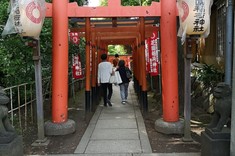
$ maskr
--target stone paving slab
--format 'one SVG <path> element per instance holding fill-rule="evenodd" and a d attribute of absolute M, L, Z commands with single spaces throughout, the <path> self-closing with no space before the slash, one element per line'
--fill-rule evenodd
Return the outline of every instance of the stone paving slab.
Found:
<path fill-rule="evenodd" d="M 147 154 L 117 154 L 107 153 L 109 154 L 105 153 L 101 153 L 103 154 L 65 154 L 47 155 L 48 156 L 200 156 L 200 153 L 153 153 L 149 154 L 151 153 Z M 27 156 L 44 156 L 42 155 L 24 155 Z"/>
<path fill-rule="evenodd" d="M 133 113 L 131 112 L 126 112 L 122 113 L 124 112 L 120 112 L 116 113 L 118 112 L 114 113 L 113 112 L 111 113 L 103 113 L 101 114 L 99 119 L 103 120 L 108 119 L 134 119 L 135 117 L 134 111 Z"/>
<path fill-rule="evenodd" d="M 100 139 L 101 141 L 101 139 L 110 140 L 139 140 L 139 136 L 138 131 L 137 129 L 95 129 L 91 137 L 92 140 L 96 140 Z"/>
<path fill-rule="evenodd" d="M 127 112 L 134 113 L 133 106 L 131 105 L 122 105 L 119 107 L 114 105 L 111 107 L 104 107 L 104 110 L 103 108 L 102 113 L 106 113 L 104 114 L 109 113 L 122 113 Z"/>
<path fill-rule="evenodd" d="M 151 154 L 133 154 L 133 156 L 200 156 L 200 153 L 153 153 Z"/>
<path fill-rule="evenodd" d="M 85 154 L 91 153 L 126 153 L 141 153 L 142 151 L 141 152 L 140 140 L 91 140 L 88 144 Z"/>
<path fill-rule="evenodd" d="M 75 153 L 85 153 L 86 147 L 89 142 L 91 136 L 93 131 L 94 131 L 95 125 L 96 124 L 89 124 L 89 125 L 82 138 L 79 144 L 75 150 L 74 154 Z"/>
<path fill-rule="evenodd" d="M 134 119 L 121 119 L 119 120 L 111 119 L 109 120 L 98 120 L 96 127 L 97 128 L 104 128 L 102 129 L 109 128 L 107 129 L 111 128 L 115 128 L 113 129 L 118 128 L 137 128 L 136 120 Z"/>

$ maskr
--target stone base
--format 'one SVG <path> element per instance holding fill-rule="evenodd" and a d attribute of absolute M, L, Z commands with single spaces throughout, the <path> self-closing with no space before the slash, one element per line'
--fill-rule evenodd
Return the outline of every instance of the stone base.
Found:
<path fill-rule="evenodd" d="M 39 140 L 39 139 L 32 143 L 31 146 L 39 147 L 42 146 L 46 146 L 50 143 L 50 139 L 49 141 L 46 137 L 42 140 Z"/>
<path fill-rule="evenodd" d="M 54 136 L 61 135 L 65 135 L 70 134 L 74 132 L 75 132 L 75 122 L 72 120 L 68 119 L 66 122 L 60 123 L 53 123 L 50 121 L 45 122 L 45 134 L 48 135 Z"/>
<path fill-rule="evenodd" d="M 184 130 L 183 127 L 184 129 L 184 122 L 181 118 L 178 122 L 167 122 L 163 121 L 162 117 L 161 119 L 156 120 L 155 123 L 155 127 L 156 131 L 161 132 L 159 133 L 170 134 L 183 134 Z"/>
<path fill-rule="evenodd" d="M 230 154 L 230 131 L 228 128 L 224 128 L 221 132 L 214 132 L 209 129 L 206 128 L 201 134 L 201 143 L 202 145 L 201 156 L 229 156 Z"/>
<path fill-rule="evenodd" d="M 0 156 L 23 156 L 23 145 L 22 136 L 17 136 L 14 140 L 7 144 L 0 144 Z"/>

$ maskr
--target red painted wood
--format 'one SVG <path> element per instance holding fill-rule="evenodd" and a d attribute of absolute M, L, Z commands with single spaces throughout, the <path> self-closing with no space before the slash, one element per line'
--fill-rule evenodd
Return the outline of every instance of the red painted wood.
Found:
<path fill-rule="evenodd" d="M 90 42 L 91 41 L 90 34 L 90 18 L 86 18 L 86 28 L 85 32 L 86 31 L 85 35 L 86 43 L 86 49 L 85 47 L 86 53 L 86 69 L 85 67 L 86 71 L 86 82 L 85 89 L 86 91 L 90 91 L 91 87 L 91 81 L 90 74 L 91 76 L 90 69 L 90 60 L 91 62 L 90 53 L 90 47 L 91 49 Z"/>
<path fill-rule="evenodd" d="M 179 120 L 178 87 L 178 66 L 177 57 L 178 59 L 177 52 L 177 35 L 176 6 L 176 1 L 170 0 L 163 0 L 161 4 L 162 6 L 162 13 L 160 22 L 161 24 L 160 28 L 161 46 L 161 51 L 162 79 L 162 90 L 163 112 L 163 120 L 167 122 L 175 122 Z"/>
<path fill-rule="evenodd" d="M 144 19 L 142 16 L 140 19 L 140 42 L 141 40 L 140 45 L 140 53 L 141 61 L 140 59 L 141 66 L 140 64 L 141 68 L 140 68 L 141 70 L 142 91 L 147 91 L 147 87 L 146 72 L 146 67 L 145 52 L 145 32 Z"/>
<path fill-rule="evenodd" d="M 96 7 L 78 6 L 76 2 L 74 2 L 68 4 L 68 17 L 148 17 L 161 16 L 161 7 L 160 2 L 152 2 L 152 5 L 150 6 L 122 6 L 118 5 L 104 6 Z M 46 17 L 52 17 L 52 7 L 50 3 L 46 3 L 47 10 L 46 13 Z M 114 2 L 109 3 L 111 4 L 113 3 L 115 4 L 115 1 L 113 0 Z"/>
<path fill-rule="evenodd" d="M 52 118 L 52 122 L 57 123 L 59 123 L 66 122 L 68 118 L 67 112 L 68 102 L 68 32 L 67 3 L 68 5 L 67 0 L 53 0 L 53 13 L 52 28 L 53 26 L 52 32 L 53 43 L 52 59 L 53 57 L 52 66 Z"/>

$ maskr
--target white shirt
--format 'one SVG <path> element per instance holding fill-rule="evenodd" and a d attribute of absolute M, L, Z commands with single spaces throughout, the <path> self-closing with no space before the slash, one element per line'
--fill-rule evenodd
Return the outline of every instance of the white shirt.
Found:
<path fill-rule="evenodd" d="M 109 80 L 112 73 L 112 64 L 109 62 L 106 61 L 104 62 L 99 63 L 98 68 L 98 83 L 109 83 Z"/>

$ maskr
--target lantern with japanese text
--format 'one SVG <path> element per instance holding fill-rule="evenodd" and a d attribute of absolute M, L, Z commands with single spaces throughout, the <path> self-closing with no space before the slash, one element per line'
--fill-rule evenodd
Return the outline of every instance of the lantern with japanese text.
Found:
<path fill-rule="evenodd" d="M 178 8 L 180 24 L 180 28 L 178 32 L 178 36 L 184 37 L 187 35 L 202 35 L 204 38 L 208 36 L 210 32 L 210 11 L 213 0 L 178 0 L 177 4 Z"/>
<path fill-rule="evenodd" d="M 46 11 L 45 0 L 11 0 L 11 11 L 6 25 L 2 34 L 3 36 L 7 34 L 17 33 L 21 35 L 21 36 L 25 36 L 29 37 L 38 38 L 40 34 L 44 20 Z"/>
<path fill-rule="evenodd" d="M 41 3 L 44 1 L 38 0 L 21 0 L 19 4 L 19 9 L 21 16 L 20 14 L 20 19 L 22 26 L 22 31 L 21 35 L 24 36 L 29 36 L 33 37 L 35 36 L 39 36 L 42 28 L 43 22 L 45 16 L 45 12 L 43 12 L 43 10 L 45 7 L 45 3 Z"/>

